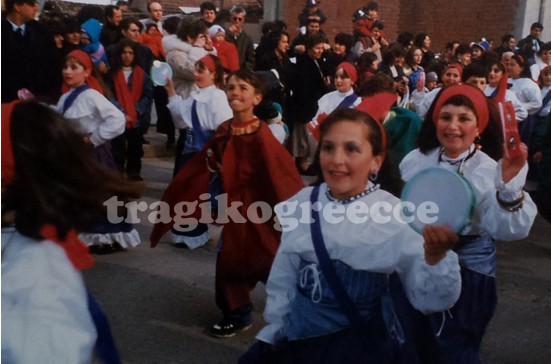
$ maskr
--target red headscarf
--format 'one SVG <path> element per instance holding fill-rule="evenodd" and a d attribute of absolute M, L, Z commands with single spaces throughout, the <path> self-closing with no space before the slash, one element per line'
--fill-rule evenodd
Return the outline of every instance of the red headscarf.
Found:
<path fill-rule="evenodd" d="M 474 106 L 478 122 L 478 129 L 481 134 L 489 122 L 489 112 L 486 98 L 482 91 L 476 87 L 469 85 L 453 85 L 443 89 L 438 96 L 432 117 L 435 124 L 437 123 L 441 110 L 447 100 L 456 95 L 462 95 L 468 98 Z"/>
<path fill-rule="evenodd" d="M 69 231 L 63 240 L 59 239 L 57 228 L 51 224 L 45 224 L 41 229 L 40 233 L 44 239 L 50 240 L 56 243 L 63 248 L 68 258 L 76 269 L 82 270 L 93 266 L 94 261 L 89 253 L 88 249 L 78 237 L 74 230 Z M 13 109 L 19 101 L 16 100 L 10 103 L 1 105 L 1 109 L 2 117 L 1 121 L 2 127 L 2 144 L 1 148 L 2 154 L 1 158 L 2 160 L 2 182 L 3 188 L 8 185 L 14 182 L 14 173 L 15 165 L 11 137 L 11 117 Z"/>
<path fill-rule="evenodd" d="M 93 64 L 91 59 L 89 55 L 85 52 L 81 50 L 74 50 L 69 53 L 66 57 L 66 59 L 71 58 L 75 58 L 86 70 L 90 71 L 90 75 L 85 80 L 86 84 L 91 88 L 103 94 L 103 91 L 99 82 L 92 74 L 93 68 Z M 62 93 L 66 93 L 70 90 L 70 86 L 63 82 L 62 89 Z"/>
<path fill-rule="evenodd" d="M 342 68 L 346 73 L 352 81 L 353 83 L 357 83 L 358 76 L 356 68 L 352 63 L 348 62 L 342 62 L 337 66 L 336 70 L 340 69 Z"/>
<path fill-rule="evenodd" d="M 206 68 L 208 70 L 212 73 L 215 73 L 216 69 L 216 66 L 212 57 L 210 57 L 212 56 L 208 54 L 204 56 L 197 62 L 201 62 Z"/>

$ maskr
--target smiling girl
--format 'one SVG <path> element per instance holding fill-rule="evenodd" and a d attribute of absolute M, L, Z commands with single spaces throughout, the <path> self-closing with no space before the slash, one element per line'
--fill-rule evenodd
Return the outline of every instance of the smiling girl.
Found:
<path fill-rule="evenodd" d="M 323 180 L 320 186 L 304 188 L 284 204 L 320 204 L 325 213 L 302 220 L 300 208 L 291 216 L 300 222 L 295 229 L 284 229 L 280 246 L 274 262 L 266 288 L 268 296 L 264 316 L 268 324 L 256 337 L 262 342 L 256 346 L 275 345 L 275 363 L 357 363 L 369 358 L 370 363 L 392 363 L 396 356 L 395 337 L 386 330 L 396 323 L 392 314 L 392 304 L 388 299 L 388 280 L 390 274 L 397 272 L 414 306 L 426 312 L 436 311 L 450 307 L 458 297 L 460 289 L 459 267 L 456 254 L 447 249 L 449 231 L 439 227 L 443 239 L 424 238 L 394 218 L 383 224 L 370 219 L 360 224 L 346 217 L 339 222 L 329 220 L 324 210 L 349 210 L 360 204 L 371 207 L 378 203 L 398 204 L 399 200 L 373 181 L 373 176 L 379 172 L 385 158 L 385 137 L 383 127 L 366 114 L 354 109 L 338 109 L 329 115 L 321 126 L 319 157 Z M 275 208 L 279 217 L 288 217 L 282 204 Z M 352 304 L 352 308 L 343 307 L 343 297 Z"/>
<path fill-rule="evenodd" d="M 528 170 L 526 145 L 521 145 L 519 155 L 514 157 L 505 155 L 498 163 L 474 145 L 476 137 L 482 133 L 491 121 L 487 101 L 483 93 L 472 85 L 454 85 L 443 89 L 439 94 L 425 120 L 418 142 L 420 147 L 408 154 L 400 164 L 402 179 L 407 182 L 419 172 L 432 167 L 441 167 L 462 175 L 472 186 L 475 196 L 474 213 L 469 225 L 461 231 L 453 250 L 458 254 L 461 265 L 462 292 L 458 302 L 449 310 L 449 315 L 444 312 L 423 317 L 434 336 L 430 340 L 430 353 L 438 363 L 480 363 L 478 352 L 484 332 L 494 313 L 497 302 L 495 277 L 496 259 L 496 249 L 493 239 L 508 240 L 518 240 L 527 236 L 537 213 L 536 208 L 529 195 L 523 191 Z M 413 320 L 414 312 L 403 314 L 405 320 Z M 414 336 L 422 328 L 416 326 Z"/>
<path fill-rule="evenodd" d="M 223 85 L 224 70 L 219 59 L 215 56 L 207 55 L 195 63 L 195 83 L 197 90 L 191 92 L 190 97 L 183 99 L 177 95 L 172 82 L 169 79 L 165 88 L 169 97 L 169 102 L 168 106 L 176 126 L 180 129 L 186 129 L 186 138 L 182 153 L 176 158 L 175 171 L 179 171 L 193 156 L 203 148 L 204 144 L 212 138 L 217 127 L 225 121 L 231 119 L 232 113 L 225 93 L 220 89 Z M 210 237 L 207 224 L 201 224 L 191 232 L 180 232 L 173 230 L 171 238 L 174 245 L 178 247 L 188 247 L 192 249 L 199 247 L 207 243 Z"/>

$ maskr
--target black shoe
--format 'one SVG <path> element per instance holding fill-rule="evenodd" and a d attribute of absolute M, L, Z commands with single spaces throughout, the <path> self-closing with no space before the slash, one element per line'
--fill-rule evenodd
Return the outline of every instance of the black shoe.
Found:
<path fill-rule="evenodd" d="M 245 331 L 251 328 L 253 324 L 246 324 L 238 320 L 228 318 L 224 318 L 224 319 L 217 323 L 212 326 L 209 330 L 209 334 L 214 337 L 221 338 L 227 338 L 235 336 L 238 332 Z"/>
<path fill-rule="evenodd" d="M 89 250 L 90 254 L 102 255 L 106 255 L 115 253 L 117 251 L 116 247 L 112 244 L 100 244 L 98 245 L 93 245 L 89 246 Z"/>
<path fill-rule="evenodd" d="M 143 178 L 139 175 L 141 174 L 130 174 L 126 177 L 130 180 L 133 181 L 143 181 Z"/>
<path fill-rule="evenodd" d="M 174 248 L 183 249 L 189 249 L 189 247 L 184 243 L 171 243 L 171 244 Z"/>

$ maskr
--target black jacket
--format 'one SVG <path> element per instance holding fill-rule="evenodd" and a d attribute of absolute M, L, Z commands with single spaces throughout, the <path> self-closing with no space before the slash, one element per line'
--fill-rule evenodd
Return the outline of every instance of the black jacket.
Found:
<path fill-rule="evenodd" d="M 4 16 L 1 22 L 2 82 L 1 80 L 2 95 L 1 99 L 2 103 L 8 102 L 17 99 L 17 91 L 22 88 L 26 88 L 38 97 L 47 96 L 53 102 L 57 101 L 61 87 L 59 75 L 62 71 L 56 59 L 56 48 L 53 38 L 41 24 L 36 21 L 27 21 L 25 34 L 22 39 L 17 39 L 21 37 L 15 33 L 11 24 Z"/>

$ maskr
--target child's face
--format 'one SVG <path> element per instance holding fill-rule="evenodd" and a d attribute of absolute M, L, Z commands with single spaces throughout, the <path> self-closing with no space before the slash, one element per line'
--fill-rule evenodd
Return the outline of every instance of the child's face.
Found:
<path fill-rule="evenodd" d="M 342 93 L 346 93 L 352 89 L 353 83 L 349 76 L 345 76 L 345 73 L 342 68 L 339 68 L 336 72 L 334 80 L 334 83 L 337 90 Z"/>
<path fill-rule="evenodd" d="M 197 66 L 196 64 L 194 73 L 195 81 L 196 85 L 200 88 L 205 88 L 215 84 L 215 73 L 211 72 L 207 69 L 205 68 L 201 68 L 198 64 Z"/>
<path fill-rule="evenodd" d="M 482 50 L 478 47 L 473 47 L 472 50 L 472 54 L 471 58 L 473 59 L 477 59 L 481 57 L 482 55 Z"/>
<path fill-rule="evenodd" d="M 368 127 L 361 123 L 347 120 L 342 120 L 334 124 L 324 136 L 320 143 L 320 164 L 323 176 L 330 189 L 333 196 L 339 199 L 345 199 L 356 195 L 365 190 L 368 180 L 370 174 L 374 172 L 379 171 L 383 160 L 382 156 L 374 156 L 372 147 L 368 140 Z"/>
<path fill-rule="evenodd" d="M 148 34 L 159 34 L 159 30 L 156 27 L 152 26 L 148 28 L 147 33 Z"/>
<path fill-rule="evenodd" d="M 66 33 L 64 36 L 64 38 L 67 43 L 75 45 L 79 45 L 81 41 L 81 33 L 77 31 L 76 32 Z"/>
<path fill-rule="evenodd" d="M 544 86 L 551 86 L 551 70 L 550 72 L 549 70 L 542 73 L 542 78 Z"/>
<path fill-rule="evenodd" d="M 371 64 L 371 65 L 369 69 L 372 72 L 377 72 L 379 65 L 380 61 L 378 59 L 374 60 Z"/>
<path fill-rule="evenodd" d="M 430 91 L 432 90 L 436 87 L 437 81 L 429 81 L 431 82 L 426 82 L 425 87 Z"/>
<path fill-rule="evenodd" d="M 472 54 L 469 51 L 468 53 L 460 54 L 458 58 L 460 63 L 464 64 L 462 65 L 467 65 L 471 63 Z"/>
<path fill-rule="evenodd" d="M 458 70 L 455 68 L 450 68 L 445 71 L 445 72 L 442 77 L 442 82 L 444 86 L 448 86 L 456 84 L 459 84 L 461 80 L 461 77 Z"/>
<path fill-rule="evenodd" d="M 80 43 L 83 45 L 87 45 L 91 43 L 90 38 L 89 39 L 88 35 L 81 33 L 80 39 Z"/>
<path fill-rule="evenodd" d="M 487 84 L 487 81 L 485 77 L 480 77 L 472 76 L 468 78 L 465 83 L 468 84 L 472 85 L 479 88 L 482 92 L 484 92 L 486 88 Z"/>
<path fill-rule="evenodd" d="M 220 32 L 216 33 L 216 34 L 214 38 L 214 41 L 218 42 L 222 42 L 225 38 L 225 33 L 221 32 Z"/>
<path fill-rule="evenodd" d="M 542 51 L 542 53 L 540 57 L 543 62 L 547 65 L 551 65 L 551 50 L 545 50 L 547 51 Z"/>
<path fill-rule="evenodd" d="M 287 35 L 282 35 L 279 41 L 278 42 L 277 49 L 282 53 L 286 53 L 288 49 L 289 45 L 289 40 Z"/>
<path fill-rule="evenodd" d="M 80 86 L 85 83 L 86 78 L 90 75 L 90 71 L 85 69 L 84 66 L 75 60 L 69 58 L 65 63 L 62 72 L 63 78 L 65 83 L 70 87 L 75 88 Z"/>
<path fill-rule="evenodd" d="M 261 94 L 259 94 L 251 84 L 232 75 L 228 80 L 226 89 L 226 93 L 230 107 L 235 113 L 239 113 L 252 112 L 253 108 L 261 102 L 262 98 Z"/>
<path fill-rule="evenodd" d="M 437 138 L 441 146 L 445 147 L 445 152 L 447 156 L 453 158 L 458 156 L 469 148 L 473 143 L 478 133 L 477 117 L 471 109 L 465 106 L 458 106 L 450 104 L 442 106 L 436 125 Z"/>
<path fill-rule="evenodd" d="M 375 27 L 374 26 L 371 30 L 373 37 L 373 38 L 377 39 L 381 37 L 381 30 L 379 28 Z"/>
<path fill-rule="evenodd" d="M 134 61 L 134 57 L 135 57 L 133 49 L 130 47 L 124 47 L 121 53 L 121 57 L 122 65 L 125 67 L 131 67 Z"/>
<path fill-rule="evenodd" d="M 423 55 L 423 54 L 422 50 L 418 49 L 416 49 L 413 53 L 412 58 L 414 65 L 420 65 L 422 61 Z"/>
<path fill-rule="evenodd" d="M 523 68 L 519 65 L 515 59 L 510 59 L 507 66 L 508 72 L 510 77 L 514 79 L 519 78 L 523 70 Z"/>
<path fill-rule="evenodd" d="M 371 9 L 369 10 L 368 10 L 367 14 L 368 18 L 373 19 L 377 19 L 378 15 L 378 10 L 375 10 Z"/>
<path fill-rule="evenodd" d="M 496 65 L 492 65 L 490 71 L 490 72 L 488 77 L 489 85 L 493 87 L 497 87 L 499 84 L 503 75 L 503 71 Z"/>

